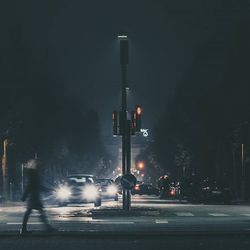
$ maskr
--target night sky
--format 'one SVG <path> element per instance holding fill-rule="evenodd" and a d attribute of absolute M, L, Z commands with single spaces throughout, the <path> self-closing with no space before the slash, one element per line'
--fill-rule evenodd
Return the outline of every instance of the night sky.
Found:
<path fill-rule="evenodd" d="M 128 67 L 128 80 L 130 87 L 130 110 L 137 102 L 144 107 L 144 127 L 152 129 L 167 107 L 168 101 L 173 99 L 179 86 L 186 80 L 186 89 L 190 82 L 197 81 L 193 95 L 197 95 L 204 85 L 209 84 L 213 85 L 220 81 L 220 73 L 215 71 L 209 74 L 211 83 L 204 82 L 200 79 L 199 70 L 203 70 L 202 63 L 212 57 L 216 64 L 220 64 L 222 60 L 226 60 L 225 50 L 229 50 L 229 41 L 236 23 L 249 21 L 247 5 L 240 5 L 240 1 L 114 1 L 102 3 L 96 2 L 89 4 L 84 1 L 62 1 L 14 1 L 6 3 L 1 3 L 0 13 L 1 41 L 1 72 L 0 77 L 2 89 L 12 87 L 42 88 L 48 85 L 55 96 L 62 95 L 80 105 L 84 109 L 89 107 L 97 110 L 101 118 L 103 135 L 111 135 L 111 112 L 120 107 L 120 84 L 119 45 L 116 37 L 120 31 L 125 31 L 129 37 L 130 45 L 130 63 Z M 197 65 L 197 57 L 201 63 Z"/>

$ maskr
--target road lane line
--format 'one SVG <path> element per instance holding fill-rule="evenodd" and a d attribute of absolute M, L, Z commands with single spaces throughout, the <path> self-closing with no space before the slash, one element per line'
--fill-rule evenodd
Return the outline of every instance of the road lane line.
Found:
<path fill-rule="evenodd" d="M 188 217 L 192 217 L 195 215 L 193 213 L 187 212 L 177 212 L 176 215 L 182 217 L 183 216 L 184 218 L 184 216 Z"/>
<path fill-rule="evenodd" d="M 220 213 L 208 213 L 208 215 L 216 217 L 223 217 L 230 216 L 228 214 Z"/>
<path fill-rule="evenodd" d="M 250 214 L 240 214 L 241 216 L 245 216 L 250 217 Z"/>
<path fill-rule="evenodd" d="M 168 220 L 164 219 L 156 219 L 155 222 L 157 224 L 168 224 Z"/>
<path fill-rule="evenodd" d="M 22 225 L 22 222 L 7 222 L 9 223 L 5 223 L 8 225 Z M 27 224 L 33 225 L 44 224 L 41 222 L 30 222 Z"/>

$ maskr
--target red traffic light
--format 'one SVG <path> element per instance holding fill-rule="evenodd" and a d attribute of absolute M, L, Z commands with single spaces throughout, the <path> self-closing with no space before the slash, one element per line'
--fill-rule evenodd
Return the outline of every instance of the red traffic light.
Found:
<path fill-rule="evenodd" d="M 142 110 L 141 106 L 136 106 L 136 113 L 137 115 L 141 115 L 142 111 Z"/>

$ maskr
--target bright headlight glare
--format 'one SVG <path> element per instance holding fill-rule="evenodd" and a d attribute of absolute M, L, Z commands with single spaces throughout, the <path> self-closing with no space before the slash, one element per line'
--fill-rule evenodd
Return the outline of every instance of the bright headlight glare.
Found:
<path fill-rule="evenodd" d="M 97 198 L 99 194 L 98 189 L 96 186 L 90 185 L 88 186 L 86 186 L 83 190 L 83 198 L 87 200 L 95 200 Z"/>
<path fill-rule="evenodd" d="M 69 187 L 67 186 L 59 186 L 59 187 L 56 191 L 56 197 L 60 200 L 67 200 L 71 195 L 71 191 Z"/>
<path fill-rule="evenodd" d="M 118 188 L 114 185 L 110 185 L 109 187 L 108 185 L 107 192 L 109 195 L 114 195 L 118 192 Z"/>

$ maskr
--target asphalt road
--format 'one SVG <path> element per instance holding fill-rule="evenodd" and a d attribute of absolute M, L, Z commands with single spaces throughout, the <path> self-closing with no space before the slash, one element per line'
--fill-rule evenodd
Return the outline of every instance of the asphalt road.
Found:
<path fill-rule="evenodd" d="M 82 249 L 89 250 L 156 250 L 160 249 L 183 250 L 214 250 L 218 249 L 223 250 L 250 250 L 250 244 L 249 237 L 245 236 L 230 236 L 232 237 L 224 236 L 182 236 L 184 235 L 157 237 L 158 236 L 148 237 L 118 237 L 114 235 L 112 236 L 98 237 L 94 237 L 56 236 L 44 237 L 40 236 L 34 237 L 22 237 L 18 236 L 12 237 L 0 237 L 0 249 L 13 250 L 19 249 L 20 250 L 58 250 L 56 249 L 65 250 L 71 250 L 75 249 L 78 250 Z"/>
<path fill-rule="evenodd" d="M 73 204 L 66 207 L 58 207 L 54 204 L 46 205 L 46 211 L 51 223 L 57 230 L 55 233 L 45 233 L 39 220 L 38 216 L 35 212 L 30 220 L 29 227 L 30 233 L 26 235 L 19 235 L 19 230 L 25 208 L 23 203 L 15 203 L 1 204 L 0 209 L 0 249 L 14 250 L 19 249 L 54 250 L 58 249 L 62 250 L 83 249 L 100 250 L 111 250 L 116 249 L 120 250 L 157 249 L 165 249 L 206 250 L 210 249 L 243 250 L 250 249 L 250 206 L 246 205 L 225 205 L 217 204 L 213 205 L 195 204 L 170 200 L 160 200 L 156 197 L 144 196 L 134 196 L 132 203 L 132 210 L 129 214 L 117 212 L 121 206 L 121 201 L 116 202 L 109 200 L 104 201 L 101 208 L 94 208 L 92 204 L 77 205 Z"/>
<path fill-rule="evenodd" d="M 158 234 L 166 235 L 178 233 L 194 233 L 198 234 L 215 233 L 250 233 L 250 206 L 246 205 L 224 205 L 218 204 L 214 205 L 194 204 L 170 200 L 160 200 L 156 197 L 144 196 L 134 196 L 132 203 L 133 211 L 137 211 L 136 213 L 126 214 L 119 214 L 110 212 L 111 208 L 115 210 L 121 207 L 121 201 L 116 202 L 109 200 L 103 202 L 102 208 L 95 209 L 92 204 L 77 205 L 73 204 L 66 207 L 58 207 L 52 204 L 45 207 L 51 224 L 56 228 L 58 233 L 94 233 L 127 234 L 160 235 Z M 15 204 L 6 204 L 0 208 L 0 234 L 13 233 L 18 233 L 22 221 L 22 217 L 25 209 L 24 204 L 19 203 Z M 29 230 L 35 232 L 39 232 L 43 229 L 37 214 L 34 212 L 29 222 Z"/>

